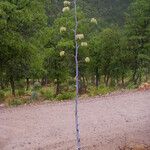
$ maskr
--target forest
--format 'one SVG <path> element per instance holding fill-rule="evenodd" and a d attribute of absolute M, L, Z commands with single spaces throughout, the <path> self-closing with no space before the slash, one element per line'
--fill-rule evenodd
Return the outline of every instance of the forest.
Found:
<path fill-rule="evenodd" d="M 7 101 L 9 104 L 16 105 L 38 99 L 55 100 L 53 99 L 61 100 L 74 98 L 76 85 L 75 84 L 76 77 L 75 68 L 75 53 L 74 32 L 73 30 L 75 25 L 74 18 L 74 7 L 64 10 L 62 0 L 1 0 L 0 3 L 0 102 Z M 79 57 L 79 91 L 80 95 L 86 94 L 90 96 L 94 96 L 100 94 L 104 94 L 119 89 L 134 88 L 138 87 L 141 83 L 150 81 L 150 4 L 149 0 L 78 0 L 77 12 L 78 24 L 78 37 L 80 41 L 78 59 Z"/>

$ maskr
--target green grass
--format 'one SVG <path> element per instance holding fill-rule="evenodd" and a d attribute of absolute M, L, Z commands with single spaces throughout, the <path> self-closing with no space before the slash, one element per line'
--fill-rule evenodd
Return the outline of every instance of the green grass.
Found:
<path fill-rule="evenodd" d="M 74 98 L 75 98 L 75 93 L 73 92 L 64 92 L 56 96 L 56 100 L 60 100 L 58 101 L 63 100 L 70 100 Z"/>
<path fill-rule="evenodd" d="M 15 98 L 11 100 L 9 105 L 12 106 L 17 106 L 21 105 L 25 103 L 24 100 L 23 100 L 19 98 Z"/>
<path fill-rule="evenodd" d="M 40 91 L 41 96 L 45 99 L 48 100 L 53 100 L 54 98 L 54 91 L 50 88 L 42 88 Z"/>
<path fill-rule="evenodd" d="M 112 87 L 101 86 L 97 88 L 92 86 L 88 89 L 88 95 L 91 96 L 101 95 L 105 95 L 114 91 L 116 90 L 114 89 L 116 88 Z"/>
<path fill-rule="evenodd" d="M 126 88 L 129 89 L 135 89 L 139 86 L 137 85 L 136 85 L 132 82 L 128 84 Z"/>

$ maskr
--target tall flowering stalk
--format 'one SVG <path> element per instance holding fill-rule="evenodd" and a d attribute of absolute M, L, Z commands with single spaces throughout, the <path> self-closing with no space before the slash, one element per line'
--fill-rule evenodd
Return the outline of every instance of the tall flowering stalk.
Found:
<path fill-rule="evenodd" d="M 87 47 L 88 45 L 88 43 L 84 41 L 83 43 L 83 41 L 81 42 L 84 38 L 84 34 L 80 33 L 77 33 L 78 29 L 78 25 L 77 10 L 77 0 L 73 0 L 74 6 L 74 17 L 75 23 L 74 34 L 75 50 L 75 56 L 76 72 L 76 78 L 75 76 L 76 84 L 76 91 L 75 108 L 75 118 L 76 134 L 77 146 L 77 150 L 81 150 L 80 137 L 79 124 L 78 107 L 79 91 L 79 68 L 78 53 L 79 45 L 81 45 L 83 47 Z M 69 6 L 71 5 L 70 1 L 64 1 L 64 8 L 62 10 L 64 13 L 70 11 L 70 7 Z M 67 28 L 62 26 L 60 29 L 60 33 L 65 32 L 66 32 Z M 92 18 L 90 23 L 97 24 L 97 20 L 94 18 Z M 86 63 L 89 63 L 90 62 L 90 58 L 88 57 L 86 57 L 85 60 Z M 60 54 L 61 58 L 62 57 L 65 55 L 65 51 L 61 51 Z M 80 43 L 79 42 L 80 40 Z"/>
<path fill-rule="evenodd" d="M 78 23 L 77 16 L 77 0 L 74 0 L 74 11 L 75 27 L 74 32 L 75 48 L 75 55 L 76 71 L 76 92 L 75 107 L 75 118 L 76 132 L 77 148 L 77 150 L 80 150 L 81 148 L 80 142 L 80 138 L 79 123 L 78 109 L 78 105 L 79 91 L 79 75 L 78 60 L 78 48 L 79 48 L 77 36 Z"/>

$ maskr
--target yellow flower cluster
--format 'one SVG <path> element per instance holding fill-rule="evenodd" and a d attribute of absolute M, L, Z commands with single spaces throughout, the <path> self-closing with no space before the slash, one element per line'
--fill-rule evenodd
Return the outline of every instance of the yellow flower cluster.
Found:
<path fill-rule="evenodd" d="M 61 10 L 64 12 L 66 12 L 70 11 L 70 9 L 67 5 L 67 7 L 65 7 Z"/>
<path fill-rule="evenodd" d="M 90 58 L 88 57 L 86 57 L 85 60 L 86 63 L 89 63 L 90 62 Z"/>
<path fill-rule="evenodd" d="M 66 32 L 67 28 L 66 30 L 66 27 L 62 27 L 64 26 L 60 27 L 60 33 L 65 32 Z"/>
<path fill-rule="evenodd" d="M 88 46 L 87 42 L 81 42 L 81 46 L 83 47 L 87 47 Z"/>
<path fill-rule="evenodd" d="M 77 34 L 76 36 L 76 40 L 80 40 L 84 39 L 84 34 Z"/>
<path fill-rule="evenodd" d="M 69 7 L 71 3 L 70 1 L 65 0 L 64 3 L 64 8 L 62 10 L 63 12 L 67 12 L 70 11 L 70 7 Z"/>
<path fill-rule="evenodd" d="M 96 24 L 97 24 L 97 20 L 94 18 L 92 18 L 91 21 L 91 23 Z"/>
<path fill-rule="evenodd" d="M 60 57 L 63 57 L 65 55 L 65 51 L 61 51 L 60 53 Z"/>
<path fill-rule="evenodd" d="M 71 2 L 69 1 L 64 1 L 64 6 L 70 6 Z"/>

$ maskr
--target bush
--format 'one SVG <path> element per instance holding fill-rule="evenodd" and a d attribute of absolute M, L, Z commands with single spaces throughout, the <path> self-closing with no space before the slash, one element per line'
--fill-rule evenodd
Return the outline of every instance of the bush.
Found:
<path fill-rule="evenodd" d="M 73 99 L 75 97 L 75 93 L 69 92 L 64 92 L 64 93 L 57 95 L 56 98 L 58 100 L 64 100 Z"/>
<path fill-rule="evenodd" d="M 113 92 L 115 89 L 112 87 L 102 87 L 98 88 L 98 93 L 102 95 L 103 95 Z"/>
<path fill-rule="evenodd" d="M 24 88 L 24 84 L 25 84 L 23 80 L 18 81 L 16 83 L 16 87 L 19 89 L 23 89 Z"/>
<path fill-rule="evenodd" d="M 5 95 L 4 91 L 0 90 L 0 104 L 2 101 L 3 103 L 5 99 Z"/>
<path fill-rule="evenodd" d="M 25 95 L 25 89 L 19 89 L 18 91 L 18 95 L 21 96 Z"/>
<path fill-rule="evenodd" d="M 41 89 L 40 94 L 41 92 L 42 97 L 44 97 L 44 99 L 51 100 L 55 97 L 54 96 L 53 93 L 51 89 Z"/>
<path fill-rule="evenodd" d="M 88 95 L 90 96 L 94 96 L 98 95 L 97 88 L 92 86 L 88 88 Z"/>
<path fill-rule="evenodd" d="M 37 92 L 35 91 L 34 90 L 31 94 L 31 100 L 38 100 L 38 96 L 39 97 Z"/>
<path fill-rule="evenodd" d="M 101 86 L 97 88 L 95 87 L 90 87 L 89 91 L 88 89 L 89 93 L 88 95 L 91 96 L 101 95 L 105 95 L 109 93 L 114 91 L 115 89 L 112 87 Z"/>
<path fill-rule="evenodd" d="M 136 85 L 132 82 L 131 82 L 127 85 L 127 89 L 135 89 L 139 86 L 137 85 Z"/>
<path fill-rule="evenodd" d="M 18 99 L 13 99 L 10 101 L 10 105 L 13 106 L 18 106 L 24 104 L 24 101 L 20 99 L 16 98 Z"/>
<path fill-rule="evenodd" d="M 35 82 L 33 86 L 33 90 L 39 90 L 41 87 L 41 83 L 39 82 Z"/>

